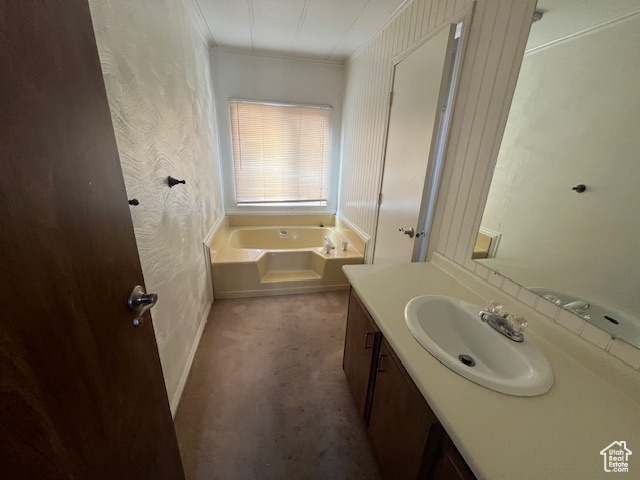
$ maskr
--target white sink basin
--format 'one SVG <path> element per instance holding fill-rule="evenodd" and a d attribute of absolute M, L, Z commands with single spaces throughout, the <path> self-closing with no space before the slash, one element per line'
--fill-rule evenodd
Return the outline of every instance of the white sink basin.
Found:
<path fill-rule="evenodd" d="M 544 354 L 528 340 L 525 331 L 525 340 L 519 343 L 509 339 L 481 320 L 479 314 L 481 307 L 453 298 L 442 296 L 426 295 L 414 298 L 405 307 L 405 318 L 409 329 L 418 342 L 431 354 L 444 365 L 464 377 L 480 385 L 499 392 L 519 396 L 535 396 L 547 392 L 553 384 L 553 372 Z M 469 357 L 476 363 L 471 367 L 469 358 L 459 358 L 463 355 Z"/>

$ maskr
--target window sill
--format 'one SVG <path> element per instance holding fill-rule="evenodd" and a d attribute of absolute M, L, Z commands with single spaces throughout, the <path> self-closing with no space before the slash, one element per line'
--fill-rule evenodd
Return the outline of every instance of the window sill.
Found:
<path fill-rule="evenodd" d="M 290 203 L 284 204 L 280 203 L 268 204 L 236 204 L 225 208 L 226 215 L 258 215 L 303 214 L 327 214 L 336 215 L 336 205 L 311 205 L 306 202 L 304 203 L 294 204 Z"/>
<path fill-rule="evenodd" d="M 264 207 L 287 208 L 292 207 L 327 207 L 327 201 L 318 201 L 316 202 L 267 202 L 245 203 L 240 203 L 236 204 L 236 208 L 252 208 L 261 209 Z"/>

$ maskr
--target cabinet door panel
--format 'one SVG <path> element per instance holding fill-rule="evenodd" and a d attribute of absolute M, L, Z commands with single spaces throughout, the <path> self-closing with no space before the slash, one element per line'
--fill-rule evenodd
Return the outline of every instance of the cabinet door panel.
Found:
<path fill-rule="evenodd" d="M 434 470 L 430 480 L 475 480 L 475 477 L 447 434 L 443 434 L 440 447 L 441 449 L 435 464 Z"/>
<path fill-rule="evenodd" d="M 377 349 L 379 341 L 379 334 L 375 326 L 368 316 L 353 290 L 350 297 L 344 351 L 343 366 L 352 395 L 359 413 L 364 420 L 368 423 L 368 399 L 372 378 L 372 362 L 374 353 Z"/>
<path fill-rule="evenodd" d="M 406 480 L 419 478 L 427 469 L 423 468 L 423 462 L 430 429 L 437 421 L 427 405 L 425 400 L 411 381 L 384 338 L 380 348 L 375 386 L 372 403 L 369 427 L 369 433 L 374 452 L 385 480 Z"/>

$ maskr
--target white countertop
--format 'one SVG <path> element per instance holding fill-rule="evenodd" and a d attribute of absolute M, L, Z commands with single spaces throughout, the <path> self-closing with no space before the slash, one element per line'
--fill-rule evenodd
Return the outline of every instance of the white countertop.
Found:
<path fill-rule="evenodd" d="M 571 479 L 611 478 L 621 474 L 604 472 L 602 450 L 614 441 L 625 441 L 633 453 L 629 458 L 629 478 L 640 478 L 640 399 L 637 394 L 640 381 L 638 372 L 549 320 L 528 310 L 509 312 L 526 315 L 530 325 L 526 332 L 527 340 L 535 343 L 546 355 L 553 369 L 555 384 L 548 393 L 534 397 L 517 397 L 498 393 L 478 385 L 460 376 L 441 364 L 416 342 L 404 322 L 404 307 L 411 298 L 427 293 L 452 296 L 483 306 L 486 300 L 432 263 L 412 263 L 395 265 L 356 265 L 343 267 L 345 274 L 390 344 L 469 465 L 479 479 Z"/>

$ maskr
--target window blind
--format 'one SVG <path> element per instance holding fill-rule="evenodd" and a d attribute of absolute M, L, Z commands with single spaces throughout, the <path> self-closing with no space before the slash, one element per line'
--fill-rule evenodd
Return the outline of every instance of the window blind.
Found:
<path fill-rule="evenodd" d="M 233 146 L 236 195 L 236 203 L 315 202 L 325 202 L 327 198 L 330 149 L 330 107 L 305 106 L 236 100 L 232 100 L 230 106 Z"/>

